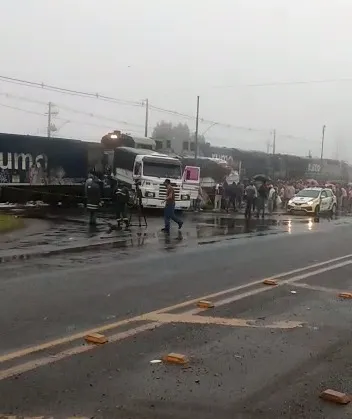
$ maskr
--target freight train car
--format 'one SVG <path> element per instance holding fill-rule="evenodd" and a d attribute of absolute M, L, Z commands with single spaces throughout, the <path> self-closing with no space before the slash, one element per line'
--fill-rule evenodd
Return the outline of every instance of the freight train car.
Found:
<path fill-rule="evenodd" d="M 352 169 L 350 165 L 346 162 L 332 159 L 323 159 L 322 161 L 319 159 L 309 159 L 308 163 L 307 168 L 306 176 L 317 180 L 334 182 L 335 183 L 347 183 L 351 181 L 352 177 Z"/>
<path fill-rule="evenodd" d="M 133 137 L 116 130 L 102 137 L 101 142 L 90 142 L 61 138 L 54 138 L 0 133 L 0 202 L 24 203 L 30 201 L 42 201 L 46 203 L 55 204 L 59 202 L 65 205 L 75 204 L 84 201 L 84 184 L 89 172 L 94 171 L 102 180 L 105 174 L 110 174 L 112 169 L 114 152 L 115 148 L 122 146 L 138 147 L 148 149 L 155 149 L 155 141 L 144 137 Z"/>
<path fill-rule="evenodd" d="M 352 167 L 348 163 L 341 161 L 329 159 L 317 159 L 292 155 L 278 154 L 273 155 L 262 152 L 242 150 L 237 148 L 213 147 L 208 145 L 201 150 L 206 157 L 219 158 L 226 160 L 233 169 L 239 171 L 242 178 L 250 178 L 256 174 L 263 174 L 274 179 L 306 179 L 313 178 L 319 181 L 333 181 L 342 183 L 346 183 L 352 180 Z"/>
<path fill-rule="evenodd" d="M 89 143 L 83 141 L 59 138 L 51 138 L 0 133 L 0 184 L 2 201 L 17 202 L 27 202 L 33 200 L 41 200 L 47 202 L 61 202 L 82 196 L 82 186 L 86 178 L 89 168 L 89 154 L 92 160 L 101 154 L 101 145 L 97 143 Z M 97 163 L 102 160 L 98 157 Z"/>
<path fill-rule="evenodd" d="M 242 178 L 250 178 L 259 173 L 268 175 L 272 175 L 270 155 L 262 152 L 242 150 L 237 148 L 215 147 L 208 147 L 204 150 L 204 154 L 208 157 L 221 159 L 226 161 L 231 168 L 239 173 Z"/>

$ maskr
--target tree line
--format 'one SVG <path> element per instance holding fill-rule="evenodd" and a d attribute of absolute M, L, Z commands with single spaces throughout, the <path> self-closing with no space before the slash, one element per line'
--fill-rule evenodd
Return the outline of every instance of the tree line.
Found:
<path fill-rule="evenodd" d="M 170 140 L 170 141 L 174 140 L 182 142 L 191 142 L 195 141 L 195 132 L 192 132 L 187 124 L 178 123 L 177 125 L 173 125 L 171 122 L 163 121 L 159 121 L 153 129 L 152 138 L 158 140 Z M 198 134 L 198 143 L 205 143 L 205 137 Z"/>

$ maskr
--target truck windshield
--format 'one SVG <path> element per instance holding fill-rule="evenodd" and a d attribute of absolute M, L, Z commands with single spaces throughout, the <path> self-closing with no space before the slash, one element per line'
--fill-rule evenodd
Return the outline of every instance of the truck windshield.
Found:
<path fill-rule="evenodd" d="M 162 178 L 166 178 L 181 179 L 181 166 L 175 164 L 159 163 L 149 162 L 145 161 L 143 167 L 143 175 L 146 176 L 157 177 Z"/>

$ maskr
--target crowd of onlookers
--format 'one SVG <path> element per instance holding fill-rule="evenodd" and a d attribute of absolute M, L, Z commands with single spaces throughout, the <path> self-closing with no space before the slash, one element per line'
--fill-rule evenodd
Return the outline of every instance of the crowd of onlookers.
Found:
<path fill-rule="evenodd" d="M 280 209 L 285 209 L 289 201 L 301 190 L 308 187 L 323 187 L 330 188 L 336 196 L 337 202 L 337 208 L 339 211 L 352 212 L 352 184 L 347 184 L 319 183 L 314 180 L 289 180 L 263 181 L 241 182 L 229 184 L 225 181 L 217 184 L 208 195 L 200 188 L 196 205 L 196 209 L 200 210 L 205 205 L 211 205 L 213 210 L 218 211 L 222 210 L 228 212 L 232 210 L 236 212 L 244 208 L 248 209 L 248 203 L 245 202 L 251 200 L 252 212 L 257 212 L 257 216 L 264 206 L 268 212 L 272 213 Z"/>
<path fill-rule="evenodd" d="M 292 182 L 283 182 L 279 183 L 280 187 L 280 195 L 284 203 L 288 202 L 288 200 L 292 198 L 292 193 L 294 192 L 293 196 L 301 190 L 305 188 L 312 187 L 323 187 L 331 189 L 336 197 L 337 201 L 337 210 L 345 212 L 352 212 L 352 183 L 329 183 L 323 182 L 319 183 L 313 180 L 307 181 L 300 181 Z"/>

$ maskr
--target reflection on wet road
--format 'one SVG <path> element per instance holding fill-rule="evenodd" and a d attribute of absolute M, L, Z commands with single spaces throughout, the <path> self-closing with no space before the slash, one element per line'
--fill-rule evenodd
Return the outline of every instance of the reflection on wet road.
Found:
<path fill-rule="evenodd" d="M 332 219 L 324 218 L 317 219 L 306 217 L 298 217 L 281 215 L 272 217 L 246 219 L 242 215 L 226 214 L 186 214 L 184 226 L 181 233 L 174 227 L 169 237 L 160 231 L 163 221 L 161 217 L 149 217 L 147 228 L 131 227 L 130 231 L 117 231 L 110 228 L 109 220 L 100 219 L 101 223 L 95 227 L 90 227 L 83 222 L 51 221 L 46 230 L 23 235 L 14 239 L 0 241 L 0 250 L 20 250 L 31 249 L 35 246 L 53 246 L 60 248 L 74 246 L 82 244 L 86 245 L 109 241 L 110 240 L 114 242 L 110 248 L 120 249 L 139 248 L 148 245 L 152 250 L 163 249 L 170 250 L 177 247 L 183 247 L 189 245 L 200 245 L 212 243 L 224 240 L 233 240 L 284 233 L 290 234 L 316 231 L 340 224 L 350 224 L 350 217 L 345 217 Z"/>
<path fill-rule="evenodd" d="M 250 234 L 257 235 L 262 235 L 285 232 L 289 233 L 315 230 L 318 223 L 320 224 L 329 223 L 334 220 L 327 218 L 320 218 L 318 219 L 305 217 L 303 218 L 288 217 L 284 216 L 272 218 L 253 218 L 249 220 L 242 218 L 237 218 L 226 216 L 213 217 L 205 218 L 200 222 L 197 223 L 197 237 L 200 239 L 207 237 L 237 235 Z"/>

